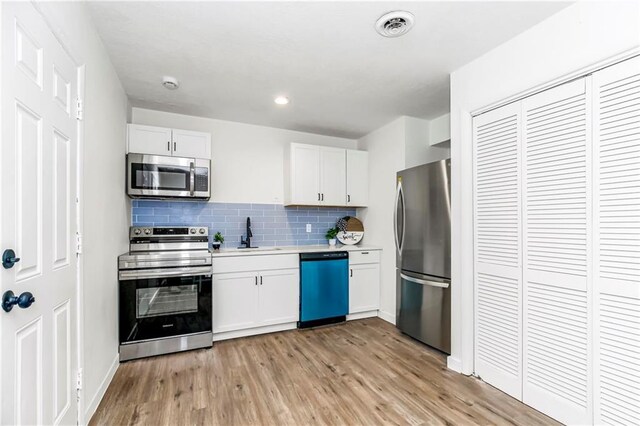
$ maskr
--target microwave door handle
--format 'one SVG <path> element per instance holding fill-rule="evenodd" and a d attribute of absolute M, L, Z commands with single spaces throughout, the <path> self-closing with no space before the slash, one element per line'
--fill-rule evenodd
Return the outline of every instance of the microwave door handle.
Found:
<path fill-rule="evenodd" d="M 195 191 L 195 163 L 192 161 L 190 164 L 190 195 L 193 196 Z"/>

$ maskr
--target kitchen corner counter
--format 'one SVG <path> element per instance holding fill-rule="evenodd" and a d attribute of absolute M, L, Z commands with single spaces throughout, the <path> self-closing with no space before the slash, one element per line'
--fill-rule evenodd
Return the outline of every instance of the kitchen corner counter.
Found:
<path fill-rule="evenodd" d="M 328 245 L 313 245 L 309 246 L 294 246 L 274 247 L 268 246 L 251 249 L 221 249 L 218 251 L 210 250 L 212 258 L 229 257 L 250 256 L 267 255 L 294 254 L 316 252 L 345 251 L 378 251 L 383 249 L 381 247 L 366 245 L 341 245 L 331 249 Z"/>

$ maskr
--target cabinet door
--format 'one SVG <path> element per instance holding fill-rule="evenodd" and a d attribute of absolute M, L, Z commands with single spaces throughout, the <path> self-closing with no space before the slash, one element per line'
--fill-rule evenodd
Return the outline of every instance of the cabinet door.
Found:
<path fill-rule="evenodd" d="M 224 332 L 249 328 L 256 326 L 258 318 L 258 272 L 241 272 L 239 273 L 216 274 L 213 278 L 213 333 Z"/>
<path fill-rule="evenodd" d="M 290 181 L 291 189 L 290 204 L 305 205 L 320 205 L 320 190 L 320 148 L 317 146 L 297 144 L 291 144 L 290 151 Z"/>
<path fill-rule="evenodd" d="M 356 265 L 350 265 L 349 294 L 349 314 L 375 310 L 379 309 L 379 304 L 380 268 L 379 264 L 360 264 Z"/>
<path fill-rule="evenodd" d="M 278 270 L 261 272 L 259 279 L 259 325 L 263 326 L 268 325 L 279 324 L 298 321 L 299 313 L 299 269 L 286 269 L 284 270 Z"/>
<path fill-rule="evenodd" d="M 145 154 L 156 155 L 171 156 L 171 129 L 159 127 L 134 124 L 128 124 L 128 147 L 127 152 Z"/>
<path fill-rule="evenodd" d="M 522 100 L 523 140 L 523 311 L 523 402 L 567 424 L 591 424 L 592 383 L 591 362 L 592 346 L 590 329 L 591 267 L 591 135 L 585 79 L 579 79 Z"/>
<path fill-rule="evenodd" d="M 320 149 L 320 179 L 321 205 L 334 206 L 342 206 L 346 205 L 346 150 L 337 148 L 323 148 Z"/>
<path fill-rule="evenodd" d="M 595 396 L 595 424 L 640 424 L 640 144 L 638 95 L 640 91 L 640 57 L 636 57 L 593 74 L 594 116 L 594 249 L 594 284 L 595 314 L 594 318 L 595 350 Z"/>
<path fill-rule="evenodd" d="M 474 145 L 474 195 L 475 221 L 474 225 L 475 299 L 475 360 L 476 372 L 482 379 L 518 399 L 522 398 L 522 298 L 520 161 L 521 157 L 521 104 L 517 102 L 480 115 L 473 119 Z"/>
<path fill-rule="evenodd" d="M 172 152 L 174 156 L 192 158 L 211 159 L 211 135 L 207 133 L 184 130 L 174 129 L 172 131 Z"/>
<path fill-rule="evenodd" d="M 347 206 L 360 207 L 368 206 L 368 153 L 365 151 L 347 150 L 346 153 L 346 194 L 347 198 L 346 202 Z"/>

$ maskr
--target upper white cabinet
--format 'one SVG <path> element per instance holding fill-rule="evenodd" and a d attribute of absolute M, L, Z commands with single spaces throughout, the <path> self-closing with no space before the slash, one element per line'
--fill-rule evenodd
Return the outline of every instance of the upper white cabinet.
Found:
<path fill-rule="evenodd" d="M 366 206 L 368 203 L 368 154 L 366 151 L 346 150 L 346 206 Z"/>
<path fill-rule="evenodd" d="M 128 124 L 128 135 L 127 152 L 146 154 L 172 156 L 172 130 L 169 128 L 132 124 Z"/>
<path fill-rule="evenodd" d="M 346 149 L 292 143 L 286 152 L 285 159 L 285 205 L 332 206 L 344 206 L 361 207 L 366 206 L 368 194 L 368 154 L 363 151 L 346 150 Z"/>
<path fill-rule="evenodd" d="M 211 159 L 211 135 L 207 133 L 186 130 L 172 129 L 173 156 L 197 158 Z"/>
<path fill-rule="evenodd" d="M 320 205 L 335 206 L 341 206 L 346 204 L 346 150 L 337 148 L 323 148 L 320 148 L 320 188 L 321 198 Z"/>
<path fill-rule="evenodd" d="M 211 159 L 211 135 L 208 133 L 135 124 L 128 124 L 128 131 L 127 152 L 156 155 Z"/>

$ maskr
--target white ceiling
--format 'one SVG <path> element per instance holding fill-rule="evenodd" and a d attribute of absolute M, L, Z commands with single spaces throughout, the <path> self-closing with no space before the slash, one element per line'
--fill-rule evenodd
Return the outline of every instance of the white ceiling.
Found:
<path fill-rule="evenodd" d="M 449 111 L 449 73 L 565 7 L 569 2 L 141 2 L 91 1 L 89 5 L 95 23 L 133 105 L 160 110 L 351 138 L 358 138 L 402 115 L 431 119 Z M 415 14 L 415 27 L 401 38 L 383 38 L 374 31 L 374 22 L 385 12 L 402 9 Z M 178 90 L 170 91 L 160 85 L 163 74 L 176 76 L 182 84 Z M 280 94 L 288 96 L 292 103 L 285 107 L 274 105 L 273 97 Z"/>

